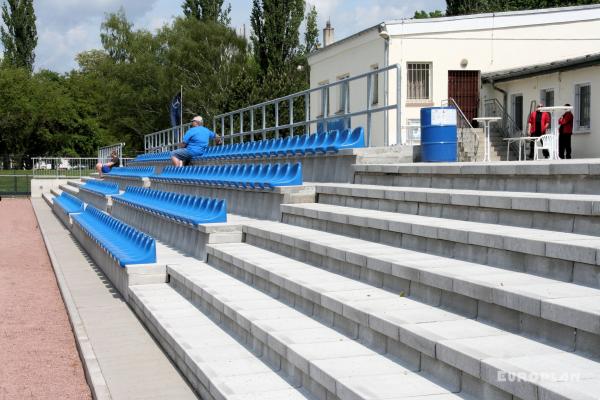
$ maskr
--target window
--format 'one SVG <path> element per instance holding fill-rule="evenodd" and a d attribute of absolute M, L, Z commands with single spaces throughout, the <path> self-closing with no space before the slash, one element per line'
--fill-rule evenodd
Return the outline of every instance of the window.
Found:
<path fill-rule="evenodd" d="M 591 108 L 591 85 L 587 83 L 585 84 L 579 84 L 575 86 L 574 118 L 575 122 L 574 126 L 576 131 L 583 131 L 590 130 L 591 126 L 590 114 Z"/>
<path fill-rule="evenodd" d="M 431 77 L 432 63 L 417 63 L 413 62 L 407 64 L 407 99 L 410 101 L 430 101 L 431 99 L 432 86 L 431 81 Z"/>
<path fill-rule="evenodd" d="M 336 86 L 338 86 L 339 99 L 338 104 L 339 106 L 338 113 L 344 113 L 349 111 L 349 83 L 350 82 L 346 81 L 350 74 L 345 74 L 338 77 L 338 80 L 343 82 Z"/>
<path fill-rule="evenodd" d="M 420 119 L 408 119 L 407 122 L 407 138 L 410 143 L 419 143 L 421 139 Z"/>
<path fill-rule="evenodd" d="M 375 73 L 372 75 L 371 82 L 371 104 L 376 106 L 379 102 L 379 73 Z M 378 65 L 372 65 L 371 67 L 372 71 L 378 71 Z"/>
<path fill-rule="evenodd" d="M 547 107 L 552 107 L 555 105 L 554 98 L 554 89 L 542 89 L 540 93 L 540 101 Z"/>
<path fill-rule="evenodd" d="M 512 100 L 512 118 L 515 124 L 511 124 L 512 126 L 512 133 L 523 132 L 523 94 L 515 94 L 511 96 Z"/>
<path fill-rule="evenodd" d="M 321 88 L 321 100 L 320 117 L 327 116 L 330 114 L 330 104 L 329 91 L 330 93 L 329 87 L 325 88 Z M 329 84 L 329 81 L 321 81 L 323 82 L 319 82 L 319 86 L 323 86 Z"/>

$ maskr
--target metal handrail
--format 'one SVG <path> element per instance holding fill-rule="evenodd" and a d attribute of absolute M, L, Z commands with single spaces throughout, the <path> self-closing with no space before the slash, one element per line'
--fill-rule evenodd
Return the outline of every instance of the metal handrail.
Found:
<path fill-rule="evenodd" d="M 312 124 L 325 124 L 330 121 L 347 119 L 367 115 L 366 130 L 367 147 L 371 143 L 372 115 L 383 112 L 387 121 L 389 111 L 396 110 L 396 143 L 403 143 L 405 139 L 402 134 L 401 121 L 401 76 L 399 63 L 385 67 L 281 97 L 214 116 L 212 129 L 222 138 L 223 145 L 228 139 L 232 144 L 236 138 L 242 143 L 247 136 L 253 142 L 258 135 L 264 140 L 268 133 L 274 132 L 274 136 L 279 137 L 280 130 L 288 130 L 292 137 L 296 128 L 303 127 L 305 132 L 309 132 Z M 322 97 L 318 116 L 312 117 L 310 103 L 312 93 L 326 93 L 329 89 L 338 86 L 347 85 L 366 78 L 367 86 L 366 105 L 355 111 L 350 112 L 350 100 L 347 93 L 342 111 L 332 114 L 328 112 L 329 105 L 327 100 L 328 96 Z M 190 123 L 179 127 L 170 128 L 144 135 L 145 153 L 171 150 L 181 142 L 185 131 L 189 129 Z M 373 81 L 378 74 L 384 74 L 385 78 L 392 71 L 396 71 L 396 101 L 390 105 L 386 95 L 382 106 L 373 106 Z M 304 118 L 300 121 L 294 121 L 294 102 L 301 98 L 304 102 Z M 287 103 L 288 107 L 289 120 L 283 122 L 280 118 L 280 107 L 281 103 Z M 267 107 L 274 107 L 274 118 L 273 125 L 267 126 Z M 244 126 L 245 113 L 250 113 L 248 131 Z M 257 128 L 255 121 L 259 110 L 262 119 Z M 388 145 L 388 132 L 384 132 L 384 145 Z M 234 121 L 239 125 L 234 128 Z M 227 122 L 228 128 L 226 133 Z"/>
<path fill-rule="evenodd" d="M 117 155 L 122 163 L 123 157 L 123 149 L 126 143 L 118 143 L 111 145 L 107 146 L 98 148 L 98 162 L 102 163 L 107 162 L 111 159 L 111 155 L 114 150 L 117 154 Z"/>
<path fill-rule="evenodd" d="M 479 138 L 474 128 L 457 103 L 452 97 L 442 100 L 441 104 L 444 106 L 454 107 L 457 110 L 458 120 L 462 122 L 463 126 L 456 126 L 460 129 L 458 137 L 458 141 L 463 147 L 464 139 L 464 129 L 468 129 L 471 134 L 473 141 L 473 156 L 476 157 L 479 147 Z"/>

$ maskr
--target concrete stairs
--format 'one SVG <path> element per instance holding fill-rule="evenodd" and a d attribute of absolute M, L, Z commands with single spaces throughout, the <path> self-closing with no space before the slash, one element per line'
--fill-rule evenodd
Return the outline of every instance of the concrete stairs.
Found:
<path fill-rule="evenodd" d="M 490 136 L 490 146 L 491 150 L 490 157 L 491 161 L 500 161 L 506 159 L 506 142 L 504 142 L 502 137 L 492 132 Z M 485 151 L 485 145 L 486 141 L 485 134 L 483 129 L 477 129 L 476 132 L 478 139 L 479 147 L 478 145 L 475 161 L 482 161 L 484 157 Z"/>

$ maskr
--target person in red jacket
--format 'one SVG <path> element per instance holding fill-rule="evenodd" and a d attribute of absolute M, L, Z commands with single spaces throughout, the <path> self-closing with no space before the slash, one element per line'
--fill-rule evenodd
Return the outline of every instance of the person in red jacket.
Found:
<path fill-rule="evenodd" d="M 539 109 L 544 106 L 541 102 L 535 111 L 530 114 L 528 121 L 528 132 L 529 136 L 538 137 L 546 134 L 550 126 L 550 114 L 546 112 L 543 112 Z M 529 159 L 533 159 L 534 153 L 534 142 L 532 141 L 530 145 Z M 543 154 L 545 158 L 549 158 L 549 154 L 548 150 L 543 150 Z"/>
<path fill-rule="evenodd" d="M 559 157 L 562 158 L 571 159 L 571 140 L 573 128 L 573 115 L 570 111 L 566 111 L 563 115 L 558 121 L 559 125 Z M 565 104 L 565 106 L 570 107 L 570 104 Z"/>

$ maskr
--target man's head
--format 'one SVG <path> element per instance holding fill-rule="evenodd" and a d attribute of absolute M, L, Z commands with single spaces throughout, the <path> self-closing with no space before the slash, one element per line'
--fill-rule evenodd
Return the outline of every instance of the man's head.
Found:
<path fill-rule="evenodd" d="M 539 109 L 545 106 L 544 105 L 542 102 L 541 102 L 540 102 L 537 107 Z"/>
<path fill-rule="evenodd" d="M 563 106 L 570 107 L 572 106 L 568 103 L 567 103 Z"/>
<path fill-rule="evenodd" d="M 116 157 L 117 156 L 117 152 L 116 150 L 112 150 L 111 155 L 112 157 Z"/>
<path fill-rule="evenodd" d="M 196 127 L 197 126 L 202 126 L 203 124 L 203 118 L 200 116 L 195 116 L 192 120 L 192 126 Z"/>

